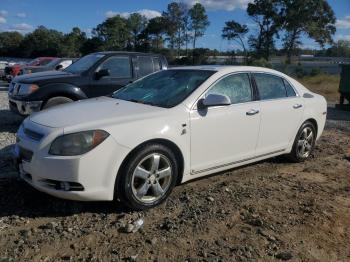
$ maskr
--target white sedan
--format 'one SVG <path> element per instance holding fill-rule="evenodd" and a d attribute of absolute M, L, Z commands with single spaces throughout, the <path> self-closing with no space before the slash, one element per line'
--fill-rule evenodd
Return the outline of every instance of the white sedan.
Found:
<path fill-rule="evenodd" d="M 59 106 L 33 115 L 27 118 L 18 130 L 15 151 L 21 177 L 36 189 L 61 198 L 76 200 L 97 201 L 118 199 L 132 208 L 139 210 L 158 205 L 167 198 L 176 184 L 217 172 L 280 155 L 286 155 L 294 161 L 303 161 L 311 155 L 316 141 L 321 135 L 325 125 L 327 105 L 323 97 L 311 92 L 297 81 L 282 73 L 269 69 L 254 67 L 221 67 L 212 66 L 208 67 L 184 67 L 158 72 L 145 77 L 115 92 L 113 96 L 96 98 Z"/>

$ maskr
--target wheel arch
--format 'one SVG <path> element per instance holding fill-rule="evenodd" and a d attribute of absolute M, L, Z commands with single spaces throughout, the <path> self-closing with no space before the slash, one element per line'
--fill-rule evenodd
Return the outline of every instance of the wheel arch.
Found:
<path fill-rule="evenodd" d="M 38 90 L 38 93 L 35 95 L 41 97 L 43 102 L 42 107 L 46 104 L 48 100 L 57 97 L 65 97 L 73 100 L 74 101 L 83 99 L 87 98 L 86 94 L 78 87 L 74 85 L 65 83 L 48 83 Z"/>
<path fill-rule="evenodd" d="M 306 122 L 309 122 L 313 124 L 315 128 L 316 134 L 316 138 L 318 134 L 318 125 L 317 121 L 313 118 L 309 118 L 305 120 L 303 124 Z"/>
<path fill-rule="evenodd" d="M 184 169 L 184 159 L 183 154 L 178 146 L 173 142 L 167 139 L 161 138 L 154 138 L 156 139 L 151 139 L 143 142 L 130 151 L 126 156 L 122 162 L 117 173 L 117 176 L 115 180 L 115 184 L 114 188 L 116 189 L 120 178 L 120 173 L 124 170 L 126 165 L 131 158 L 143 147 L 148 144 L 159 144 L 163 145 L 167 147 L 174 152 L 176 158 L 178 162 L 178 177 L 176 183 L 177 184 L 181 183 L 183 177 Z M 115 193 L 117 193 L 115 189 Z"/>

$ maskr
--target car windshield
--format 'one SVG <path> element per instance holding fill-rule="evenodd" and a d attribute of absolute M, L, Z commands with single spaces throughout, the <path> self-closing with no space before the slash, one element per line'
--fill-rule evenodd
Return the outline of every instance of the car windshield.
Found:
<path fill-rule="evenodd" d="M 31 66 L 35 66 L 35 65 L 39 64 L 39 59 L 37 58 L 38 59 L 31 60 L 27 65 Z"/>
<path fill-rule="evenodd" d="M 64 71 L 67 72 L 75 74 L 79 74 L 86 71 L 87 70 L 92 66 L 99 60 L 105 56 L 102 54 L 91 54 L 86 56 L 85 56 L 75 62 L 66 68 Z"/>
<path fill-rule="evenodd" d="M 177 69 L 172 70 L 166 70 L 155 73 L 145 77 L 133 83 L 132 83 L 117 91 L 113 95 L 114 98 L 133 102 L 168 108 L 178 105 L 180 103 L 186 98 L 197 88 L 212 75 L 216 72 L 208 70 Z"/>

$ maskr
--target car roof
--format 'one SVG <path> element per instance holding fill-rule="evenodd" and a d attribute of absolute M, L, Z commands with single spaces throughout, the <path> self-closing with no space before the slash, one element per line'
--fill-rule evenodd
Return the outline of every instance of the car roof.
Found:
<path fill-rule="evenodd" d="M 215 65 L 201 65 L 197 66 L 190 66 L 172 67 L 167 70 L 174 70 L 178 69 L 185 70 L 210 70 L 224 73 L 237 72 L 262 72 L 271 73 L 275 74 L 282 75 L 282 73 L 278 71 L 268 68 L 263 67 L 247 66 L 235 66 Z"/>

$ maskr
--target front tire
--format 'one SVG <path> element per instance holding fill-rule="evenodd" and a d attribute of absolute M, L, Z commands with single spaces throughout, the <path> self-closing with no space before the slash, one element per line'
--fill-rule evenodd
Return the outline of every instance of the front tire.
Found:
<path fill-rule="evenodd" d="M 121 172 L 116 187 L 118 197 L 125 205 L 134 210 L 142 210 L 154 207 L 160 204 L 168 197 L 176 183 L 178 175 L 178 164 L 174 153 L 166 146 L 159 144 L 148 144 L 132 155 Z"/>
<path fill-rule="evenodd" d="M 311 155 L 314 149 L 316 140 L 316 129 L 313 123 L 306 121 L 300 128 L 295 139 L 291 153 L 286 156 L 292 161 L 295 162 L 302 162 L 309 158 Z"/>

